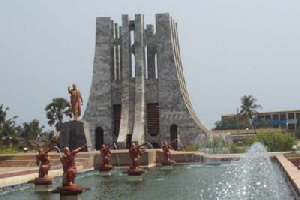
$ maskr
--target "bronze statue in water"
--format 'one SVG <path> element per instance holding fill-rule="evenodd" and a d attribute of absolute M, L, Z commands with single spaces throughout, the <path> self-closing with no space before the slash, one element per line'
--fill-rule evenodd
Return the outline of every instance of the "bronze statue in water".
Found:
<path fill-rule="evenodd" d="M 40 148 L 38 152 L 40 153 L 37 155 L 36 156 L 36 165 L 39 166 L 39 178 L 48 178 L 48 172 L 51 167 L 50 158 L 50 157 L 48 153 L 54 148 L 49 149 L 48 151 L 44 152 L 43 148 Z"/>
<path fill-rule="evenodd" d="M 111 154 L 112 154 L 109 148 L 111 147 L 106 147 L 106 146 L 104 143 L 101 147 L 100 152 L 101 152 L 102 160 L 102 167 L 107 168 L 112 168 L 112 165 L 109 164 L 111 159 Z"/>
<path fill-rule="evenodd" d="M 65 147 L 63 150 L 65 155 L 61 158 L 61 162 L 63 165 L 63 186 L 70 186 L 74 185 L 76 175 L 77 171 L 76 166 L 75 155 L 79 152 L 87 148 L 87 144 L 83 146 L 78 148 L 72 151 L 70 151 L 69 147 Z"/>
<path fill-rule="evenodd" d="M 171 151 L 172 150 L 174 150 L 171 145 L 170 145 L 166 142 L 164 142 L 162 146 L 162 148 L 164 155 L 164 159 L 162 164 L 164 165 L 173 164 L 176 162 L 170 159 Z"/>
<path fill-rule="evenodd" d="M 71 102 L 73 118 L 74 120 L 78 120 L 78 117 L 81 116 L 81 105 L 83 105 L 83 98 L 82 100 L 81 92 L 77 89 L 77 85 L 75 83 L 71 86 L 73 87 L 72 89 L 68 88 L 68 92 L 70 93 L 71 97 Z"/>
<path fill-rule="evenodd" d="M 129 150 L 129 155 L 131 159 L 131 162 L 130 169 L 138 169 L 139 167 L 140 160 L 140 156 L 143 155 L 143 151 L 141 150 L 141 146 L 136 146 L 135 143 L 132 143 L 131 148 Z"/>

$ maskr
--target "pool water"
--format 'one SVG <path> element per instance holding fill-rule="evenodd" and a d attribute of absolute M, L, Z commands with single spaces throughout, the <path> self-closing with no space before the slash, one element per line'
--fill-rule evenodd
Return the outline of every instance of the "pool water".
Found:
<path fill-rule="evenodd" d="M 128 176 L 121 170 L 112 170 L 112 177 L 100 177 L 97 171 L 92 171 L 79 175 L 76 180 L 76 184 L 80 184 L 84 187 L 89 187 L 90 191 L 86 192 L 81 195 L 81 198 L 85 200 L 91 200 L 110 199 L 114 200 L 125 199 L 141 199 L 145 200 L 162 199 L 166 200 L 167 199 L 199 199 L 208 200 L 225 199 L 221 195 L 222 185 L 219 184 L 224 181 L 224 172 L 228 169 L 234 167 L 235 163 L 234 162 L 226 164 L 222 164 L 218 166 L 211 166 L 199 164 L 191 165 L 177 165 L 173 167 L 173 170 L 167 171 L 163 170 L 159 170 L 159 167 L 150 169 L 145 173 L 141 182 L 132 182 L 128 181 Z M 5 192 L 0 195 L 0 199 L 7 200 L 14 200 L 18 199 L 29 200 L 55 200 L 59 199 L 59 194 L 54 194 L 42 195 L 34 193 L 34 186 L 29 185 L 24 188 L 19 188 L 14 191 Z M 277 188 L 280 188 L 280 195 L 279 199 L 291 200 L 294 199 L 290 189 L 283 176 L 277 164 L 272 163 L 272 165 L 276 175 Z M 240 198 L 236 195 L 236 199 L 261 199 L 261 196 L 265 196 L 263 200 L 274 199 L 266 195 L 261 195 L 256 198 L 252 196 Z M 264 187 L 260 187 L 260 192 L 268 194 L 270 186 L 266 185 Z M 55 183 L 54 186 L 55 187 L 62 183 Z"/>

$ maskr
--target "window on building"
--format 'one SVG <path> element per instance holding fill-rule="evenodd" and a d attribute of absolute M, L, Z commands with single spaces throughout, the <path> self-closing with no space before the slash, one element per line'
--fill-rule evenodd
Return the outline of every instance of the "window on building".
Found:
<path fill-rule="evenodd" d="M 279 120 L 279 115 L 278 114 L 274 114 L 273 117 L 274 122 L 275 120 Z"/>
<path fill-rule="evenodd" d="M 280 120 L 286 120 L 286 115 L 287 114 L 284 113 L 280 114 Z"/>
<path fill-rule="evenodd" d="M 288 119 L 294 119 L 294 113 L 288 113 Z"/>
<path fill-rule="evenodd" d="M 258 121 L 261 121 L 265 118 L 263 117 L 265 116 L 261 115 L 259 116 L 258 117 Z"/>
<path fill-rule="evenodd" d="M 265 120 L 267 120 L 271 121 L 271 115 L 265 115 Z"/>

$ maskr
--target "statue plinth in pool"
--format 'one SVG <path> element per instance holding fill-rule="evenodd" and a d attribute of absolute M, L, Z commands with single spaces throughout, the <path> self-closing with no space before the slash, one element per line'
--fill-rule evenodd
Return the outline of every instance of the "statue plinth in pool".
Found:
<path fill-rule="evenodd" d="M 39 173 L 38 177 L 33 180 L 27 182 L 35 184 L 36 193 L 37 192 L 42 192 L 51 191 L 52 188 L 51 185 L 54 180 L 53 178 L 48 177 L 48 171 L 50 170 L 51 166 L 49 152 L 54 148 L 49 149 L 48 151 L 44 151 L 43 147 L 42 149 L 41 147 L 38 152 L 40 153 L 37 155 L 36 156 L 36 165 L 39 166 Z"/>
<path fill-rule="evenodd" d="M 164 160 L 160 163 L 163 165 L 172 165 L 176 162 L 175 161 L 170 159 L 171 151 L 171 150 L 175 150 L 166 142 L 164 142 L 162 146 L 163 153 L 164 155 Z"/>
<path fill-rule="evenodd" d="M 80 194 L 85 190 L 79 185 L 75 185 L 75 179 L 77 171 L 75 157 L 78 152 L 82 151 L 87 148 L 87 144 L 83 146 L 78 148 L 72 151 L 70 151 L 69 147 L 64 147 L 63 151 L 65 155 L 64 155 L 60 160 L 63 166 L 63 183 L 62 187 L 58 187 L 55 193 L 60 193 L 61 196 L 66 195 L 76 195 Z"/>
<path fill-rule="evenodd" d="M 99 169 L 100 175 L 107 176 L 111 175 L 111 170 L 113 169 L 113 165 L 110 164 L 111 156 L 110 146 L 108 147 L 104 146 L 106 145 L 104 143 L 101 147 L 100 151 L 101 153 L 102 160 L 102 164 Z"/>
<path fill-rule="evenodd" d="M 143 155 L 143 152 L 140 147 L 144 145 L 136 146 L 135 143 L 132 143 L 131 148 L 129 150 L 129 155 L 131 159 L 131 163 L 129 167 L 128 172 L 127 170 L 129 176 L 139 176 L 143 173 L 146 172 L 141 168 L 139 168 L 140 160 L 140 156 Z"/>

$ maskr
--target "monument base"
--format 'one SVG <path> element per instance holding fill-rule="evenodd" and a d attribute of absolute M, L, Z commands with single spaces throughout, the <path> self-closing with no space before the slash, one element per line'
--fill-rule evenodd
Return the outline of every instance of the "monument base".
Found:
<path fill-rule="evenodd" d="M 90 135 L 88 126 L 89 126 L 87 122 L 81 121 L 68 121 L 70 122 L 65 122 L 61 124 L 60 137 L 60 145 L 61 151 L 62 151 L 64 147 L 69 147 L 71 151 L 75 150 L 77 148 L 82 146 L 86 144 L 91 147 Z"/>

